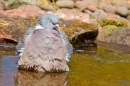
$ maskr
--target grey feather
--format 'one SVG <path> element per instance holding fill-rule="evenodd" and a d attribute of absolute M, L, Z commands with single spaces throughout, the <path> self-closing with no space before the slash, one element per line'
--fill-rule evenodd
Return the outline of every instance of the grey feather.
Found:
<path fill-rule="evenodd" d="M 66 60 L 69 62 L 72 56 L 73 52 L 73 47 L 69 40 L 67 35 L 63 30 L 59 30 L 59 31 L 64 43 L 64 45 L 66 49 L 67 54 L 66 55 Z"/>
<path fill-rule="evenodd" d="M 16 51 L 18 55 L 19 53 L 20 58 L 23 53 L 24 48 L 26 45 L 31 36 L 35 29 L 35 25 L 34 27 L 31 27 L 27 30 L 26 31 L 23 35 L 21 39 L 19 40 L 17 45 L 16 46 Z"/>

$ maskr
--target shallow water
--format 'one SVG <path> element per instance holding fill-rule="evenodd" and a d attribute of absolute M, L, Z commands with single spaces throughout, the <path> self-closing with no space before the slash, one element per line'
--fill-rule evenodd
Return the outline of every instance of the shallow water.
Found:
<path fill-rule="evenodd" d="M 36 73 L 27 71 L 17 70 L 17 66 L 18 56 L 16 56 L 15 51 L 15 46 L 13 45 L 7 46 L 9 45 L 0 45 L 0 86 L 130 86 L 130 54 L 121 53 L 114 51 L 103 46 L 88 46 L 76 47 L 73 57 L 69 63 L 70 71 L 71 72 L 65 73 L 46 73 L 48 74 L 40 73 Z"/>

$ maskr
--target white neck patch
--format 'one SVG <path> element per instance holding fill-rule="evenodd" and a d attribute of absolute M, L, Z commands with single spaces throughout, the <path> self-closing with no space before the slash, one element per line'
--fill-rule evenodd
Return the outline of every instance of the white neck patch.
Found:
<path fill-rule="evenodd" d="M 39 29 L 43 29 L 43 27 L 39 25 L 38 24 L 35 28 L 35 30 Z"/>

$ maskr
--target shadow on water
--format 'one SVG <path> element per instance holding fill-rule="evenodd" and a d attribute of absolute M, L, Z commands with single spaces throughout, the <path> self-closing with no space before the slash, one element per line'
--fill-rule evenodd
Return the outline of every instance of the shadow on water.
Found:
<path fill-rule="evenodd" d="M 15 45 L 11 45 L 11 44 L 6 45 L 0 44 L 0 86 L 130 86 L 130 54 L 127 52 L 126 54 L 125 52 L 117 52 L 117 49 L 120 51 L 123 49 L 123 51 L 127 50 L 127 49 L 121 48 L 121 50 L 119 50 L 116 46 L 116 49 L 110 48 L 110 46 L 98 45 L 90 43 L 89 45 L 75 46 L 73 57 L 69 63 L 70 70 L 69 73 L 37 73 L 28 71 L 18 70 L 17 71 L 17 66 L 18 56 L 16 56 L 15 51 Z"/>

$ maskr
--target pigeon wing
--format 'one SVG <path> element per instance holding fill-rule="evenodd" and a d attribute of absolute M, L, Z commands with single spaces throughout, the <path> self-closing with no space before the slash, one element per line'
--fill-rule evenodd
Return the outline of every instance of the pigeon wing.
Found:
<path fill-rule="evenodd" d="M 66 60 L 69 62 L 72 56 L 73 52 L 73 47 L 69 40 L 67 35 L 66 34 L 63 30 L 58 31 L 60 32 L 62 39 L 64 43 L 65 49 L 66 47 L 66 53 L 67 51 L 66 56 Z"/>
<path fill-rule="evenodd" d="M 19 40 L 17 45 L 16 46 L 16 51 L 20 58 L 23 54 L 23 51 L 28 42 L 28 40 L 29 40 L 31 36 L 34 31 L 35 27 L 31 27 L 27 30 L 26 31 L 23 35 L 21 39 Z"/>

